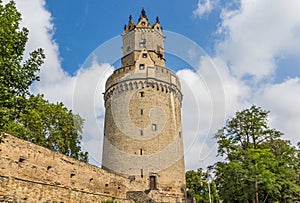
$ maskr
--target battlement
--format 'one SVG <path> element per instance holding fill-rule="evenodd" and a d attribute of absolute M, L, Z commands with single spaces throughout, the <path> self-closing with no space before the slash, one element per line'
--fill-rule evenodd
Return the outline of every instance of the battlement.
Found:
<path fill-rule="evenodd" d="M 114 72 L 108 79 L 106 83 L 106 90 L 104 96 L 104 100 L 106 101 L 114 94 L 119 94 L 126 91 L 136 90 L 146 88 L 154 88 L 158 91 L 169 93 L 173 93 L 180 102 L 181 104 L 182 98 L 182 94 L 180 90 L 180 82 L 177 76 L 173 72 L 166 68 L 158 66 L 154 67 L 147 67 L 143 70 L 137 70 L 131 66 L 125 66 L 127 67 L 122 67 L 114 71 Z"/>

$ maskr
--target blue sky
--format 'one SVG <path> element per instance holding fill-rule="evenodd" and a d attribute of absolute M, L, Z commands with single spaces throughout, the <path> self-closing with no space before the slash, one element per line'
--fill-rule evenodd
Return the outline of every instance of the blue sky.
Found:
<path fill-rule="evenodd" d="M 154 2 L 149 0 L 139 1 L 134 0 L 126 1 L 110 1 L 106 0 L 102 1 L 91 0 L 85 1 L 76 1 L 72 2 L 64 0 L 58 3 L 54 1 L 46 1 L 46 9 L 52 13 L 52 21 L 55 26 L 54 39 L 59 46 L 59 50 L 62 61 L 62 66 L 64 70 L 73 75 L 82 64 L 88 55 L 101 44 L 113 37 L 122 34 L 124 24 L 127 23 L 129 14 L 133 15 L 134 20 L 137 21 L 141 8 L 145 8 L 150 21 L 154 23 L 156 15 L 160 17 L 163 29 L 181 34 L 194 41 L 198 44 L 210 55 L 215 55 L 215 45 L 217 41 L 224 38 L 224 33 L 220 34 L 216 32 L 221 22 L 220 16 L 223 8 L 237 9 L 240 5 L 240 1 L 211 1 L 214 8 L 209 13 L 205 13 L 200 17 L 193 13 L 197 8 L 198 2 L 194 0 L 180 1 L 168 1 Z M 278 70 L 275 76 L 275 81 L 281 81 L 292 75 L 300 75 L 300 70 L 296 67 L 300 62 L 299 56 L 278 56 L 277 63 L 279 67 L 285 67 Z M 199 1 L 205 5 L 206 1 Z M 168 61 L 172 64 L 172 61 Z"/>
<path fill-rule="evenodd" d="M 217 145 L 212 135 L 237 111 L 254 104 L 270 111 L 270 125 L 284 132 L 284 138 L 291 140 L 295 144 L 299 142 L 300 120 L 300 0 L 220 0 L 152 1 L 148 0 L 138 1 L 98 1 L 94 0 L 80 1 L 16 0 L 17 6 L 23 17 L 22 25 L 29 29 L 29 41 L 26 48 L 26 56 L 32 50 L 41 47 L 45 50 L 46 60 L 40 72 L 41 81 L 31 87 L 32 93 L 43 93 L 47 99 L 53 102 L 61 101 L 75 112 L 80 114 L 85 120 L 82 147 L 90 153 L 90 163 L 101 166 L 104 108 L 102 96 L 106 79 L 119 64 L 111 62 L 108 58 L 120 59 L 121 55 L 120 35 L 131 13 L 135 23 L 140 15 L 141 8 L 145 8 L 149 21 L 153 23 L 158 15 L 167 36 L 165 50 L 169 49 L 167 55 L 167 65 L 181 78 L 183 97 L 182 116 L 186 169 L 193 169 L 204 167 L 215 162 Z"/>
<path fill-rule="evenodd" d="M 214 33 L 217 27 L 219 16 L 218 12 L 213 12 L 205 19 L 200 19 L 194 16 L 192 11 L 197 8 L 197 2 L 189 0 L 184 2 L 179 0 L 175 1 L 163 1 L 157 2 L 148 0 L 144 1 L 106 1 L 75 1 L 71 3 L 64 0 L 59 3 L 52 1 L 47 1 L 46 8 L 50 11 L 53 16 L 53 22 L 55 26 L 54 38 L 59 45 L 59 49 L 62 59 L 63 57 L 62 66 L 70 73 L 74 73 L 80 66 L 88 55 L 101 44 L 113 37 L 122 34 L 124 25 L 128 22 L 129 14 L 133 15 L 133 19 L 136 22 L 140 14 L 141 9 L 145 8 L 148 19 L 154 24 L 156 16 L 159 16 L 163 29 L 182 34 L 196 42 L 204 48 L 208 52 L 212 52 L 214 41 L 217 36 Z"/>

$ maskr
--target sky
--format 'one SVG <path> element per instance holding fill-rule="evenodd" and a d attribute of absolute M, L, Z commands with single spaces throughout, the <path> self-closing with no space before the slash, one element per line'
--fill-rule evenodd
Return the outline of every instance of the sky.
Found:
<path fill-rule="evenodd" d="M 183 96 L 182 117 L 186 170 L 204 168 L 220 159 L 216 155 L 217 146 L 213 136 L 235 112 L 249 107 L 254 104 L 270 112 L 270 126 L 284 132 L 283 138 L 291 140 L 293 144 L 299 143 L 300 120 L 300 0 L 198 0 L 174 1 L 132 0 L 125 1 L 91 0 L 81 1 L 15 0 L 18 9 L 22 14 L 23 19 L 21 25 L 29 28 L 29 41 L 26 47 L 25 57 L 33 50 L 40 47 L 45 50 L 46 60 L 39 74 L 42 79 L 31 87 L 31 93 L 43 93 L 46 98 L 53 102 L 64 102 L 66 106 L 82 116 L 86 120 L 83 132 L 82 147 L 89 152 L 90 164 L 101 166 L 104 110 L 102 94 L 107 77 L 118 67 L 121 56 L 121 35 L 131 13 L 133 21 L 137 22 L 142 8 L 146 10 L 149 21 L 153 23 L 158 15 L 166 37 L 165 47 L 167 66 L 174 71 L 181 80 Z"/>

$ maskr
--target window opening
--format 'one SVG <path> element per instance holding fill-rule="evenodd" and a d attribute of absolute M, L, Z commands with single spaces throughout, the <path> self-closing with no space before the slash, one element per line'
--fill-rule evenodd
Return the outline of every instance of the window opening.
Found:
<path fill-rule="evenodd" d="M 145 65 L 144 64 L 140 64 L 139 67 L 140 70 L 144 70 L 145 69 Z"/>
<path fill-rule="evenodd" d="M 155 131 L 157 130 L 157 125 L 156 124 L 152 124 L 152 130 Z"/>
<path fill-rule="evenodd" d="M 142 47 L 146 47 L 146 39 L 142 39 L 144 40 L 140 41 L 139 46 Z"/>

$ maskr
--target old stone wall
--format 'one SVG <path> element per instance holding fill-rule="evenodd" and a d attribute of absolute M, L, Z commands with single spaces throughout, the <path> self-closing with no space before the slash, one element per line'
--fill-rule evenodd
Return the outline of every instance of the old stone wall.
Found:
<path fill-rule="evenodd" d="M 23 179 L 8 177 L 4 176 L 0 176 L 0 202 L 36 202 L 95 202 L 95 203 L 113 199 L 117 202 L 122 202 L 129 203 L 134 201 L 127 200 L 123 198 L 112 198 L 112 196 L 99 193 L 62 186 L 44 183 L 25 180 Z"/>
<path fill-rule="evenodd" d="M 182 201 L 174 192 L 172 187 L 164 187 L 158 190 L 144 190 L 145 180 L 137 177 L 133 179 L 108 172 L 95 166 L 78 161 L 74 159 L 12 136 L 7 134 L 0 144 L 0 202 L 58 202 L 62 203 L 73 202 L 101 202 L 107 200 L 113 200 L 116 202 L 128 203 L 139 202 L 166 202 L 173 203 Z"/>
<path fill-rule="evenodd" d="M 135 184 L 131 184 L 129 179 L 108 172 L 98 167 L 81 162 L 74 159 L 20 139 L 10 135 L 7 135 L 0 144 L 0 202 L 100 202 L 104 200 L 114 199 L 118 202 L 132 202 L 126 199 L 126 192 L 129 190 L 137 190 L 139 187 Z"/>

